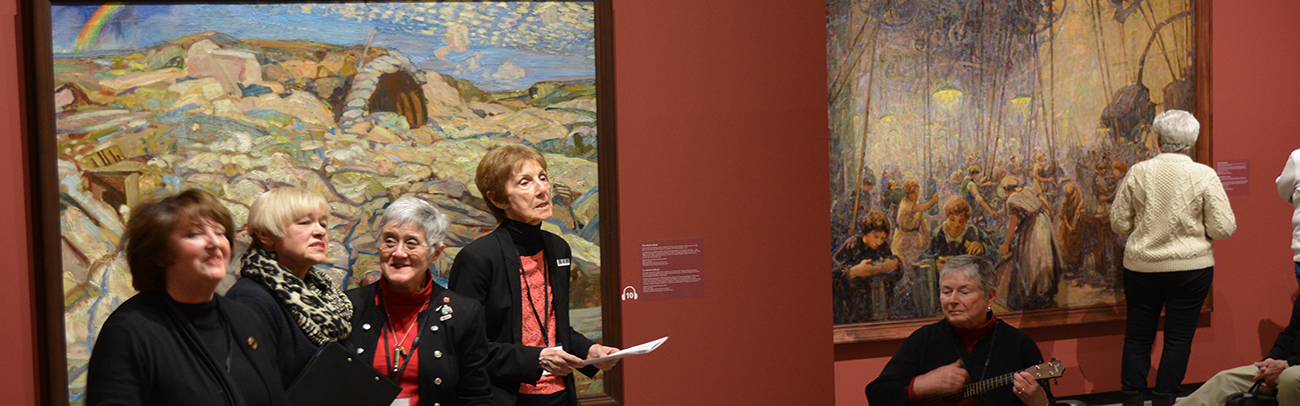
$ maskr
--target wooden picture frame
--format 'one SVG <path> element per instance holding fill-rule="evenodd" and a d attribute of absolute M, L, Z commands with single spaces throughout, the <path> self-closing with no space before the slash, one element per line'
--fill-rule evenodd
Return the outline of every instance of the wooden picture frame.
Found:
<path fill-rule="evenodd" d="M 238 205 L 249 203 L 229 191 L 242 180 L 234 179 L 262 167 L 236 156 L 279 153 L 274 159 L 292 170 L 304 163 L 330 161 L 293 174 L 321 177 L 336 192 L 333 175 L 346 177 L 352 192 L 327 195 L 334 218 L 352 231 L 365 230 L 374 210 L 399 195 L 418 194 L 451 215 L 465 238 L 448 237 L 449 252 L 490 230 L 471 185 L 473 166 L 488 146 L 522 142 L 541 150 L 551 161 L 557 219 L 548 223 L 571 240 L 591 241 L 582 260 L 576 247 L 574 296 L 599 309 L 583 307 L 587 321 L 598 315 L 596 338 L 607 345 L 621 346 L 619 259 L 612 11 L 611 0 L 487 2 L 475 1 L 385 2 L 116 2 L 37 0 L 22 2 L 27 140 L 31 176 L 36 278 L 40 385 L 49 405 L 79 404 L 70 387 L 85 365 L 69 365 L 67 338 L 86 333 L 68 330 L 64 313 L 88 296 L 106 295 L 108 283 L 87 289 L 88 276 L 67 274 L 72 263 L 87 275 L 117 254 L 111 237 L 100 240 L 98 258 L 67 250 L 80 226 L 64 222 L 72 217 L 99 224 L 95 216 L 69 216 L 68 208 L 121 220 L 121 209 L 153 191 L 200 187 L 216 193 L 228 207 L 234 207 L 238 226 L 243 226 Z M 113 12 L 145 6 L 184 14 L 184 7 L 235 8 L 316 18 L 321 27 L 288 24 L 242 38 L 225 31 L 239 28 L 211 25 L 231 16 L 182 15 L 190 31 L 164 39 L 143 10 L 132 15 L 140 20 L 112 22 Z M 168 173 L 169 165 L 210 139 L 191 137 L 198 128 L 211 126 L 224 138 L 249 140 L 229 128 L 257 131 L 251 138 L 278 137 L 215 159 L 207 175 Z M 245 46 L 265 51 L 237 57 L 248 61 L 194 76 L 180 65 L 190 60 L 185 50 L 200 42 L 213 49 Z M 362 276 L 368 240 L 333 238 L 342 248 L 331 252 L 339 283 L 351 286 Z M 400 12 L 453 7 L 463 10 L 497 7 L 522 15 L 520 21 L 457 20 L 454 34 L 447 27 L 453 23 Z M 583 405 L 622 405 L 621 368 L 614 368 L 578 398 Z M 330 108 L 309 122 L 306 112 L 249 97 L 298 97 Z M 442 167 L 412 160 L 409 151 L 447 143 L 437 158 L 467 161 Z M 255 80 L 219 76 L 258 65 L 280 76 Z M 337 30 L 336 43 L 290 34 L 305 27 Z M 527 28 L 527 22 L 568 25 L 565 32 L 549 38 Z M 423 82 L 389 85 L 380 77 L 427 74 Z M 294 184 L 301 175 L 254 181 L 263 188 Z M 373 27 L 365 44 L 345 32 L 365 23 Z M 214 125 L 217 111 L 233 112 L 232 126 Z M 176 84 L 203 80 L 209 89 L 176 90 Z M 116 47 L 97 48 L 93 37 L 108 33 Z M 204 118 L 181 126 L 162 120 L 188 116 Z M 431 87 L 446 92 L 441 106 L 427 93 Z M 374 73 L 374 86 L 353 79 L 365 72 Z M 444 273 L 451 261 L 444 255 L 432 267 Z M 80 82 L 63 81 L 65 69 L 77 71 Z M 353 149 L 354 155 L 322 158 L 345 147 Z M 443 44 L 443 49 L 410 50 L 429 42 Z M 180 100 L 199 106 L 188 110 L 170 109 Z M 347 8 L 377 10 L 377 14 L 339 12 Z M 590 68 L 564 71 L 585 58 Z M 90 311 L 101 323 L 111 309 Z M 158 145 L 170 146 L 171 157 L 162 158 Z M 496 82 L 496 88 L 480 88 L 478 80 Z M 80 41 L 69 41 L 65 34 L 77 30 Z M 82 13 L 79 20 L 54 11 Z M 514 127 L 507 119 L 532 120 Z M 457 155 L 455 151 L 478 151 L 476 156 Z M 110 110 L 98 118 L 83 113 Z M 325 92 L 321 86 L 335 86 L 340 92 Z M 87 195 L 97 202 L 86 208 Z M 59 24 L 75 20 L 80 27 Z"/>
<path fill-rule="evenodd" d="M 943 227 L 945 202 L 960 194 L 960 186 L 970 169 L 993 174 L 1005 157 L 1029 163 L 1031 154 L 1046 154 L 1057 171 L 1053 177 L 1059 190 L 1065 177 L 1086 171 L 1061 170 L 1064 161 L 1072 165 L 1085 150 L 1110 152 L 1105 145 L 1134 152 L 1150 141 L 1144 123 L 1120 113 L 1175 108 L 1191 109 L 1202 125 L 1192 157 L 1210 166 L 1212 154 L 1210 0 L 1179 0 L 1148 2 L 1040 2 L 1038 9 L 1025 2 L 980 3 L 921 0 L 883 2 L 828 0 L 828 107 L 831 115 L 832 257 L 836 256 L 860 231 L 871 208 L 880 210 L 890 239 L 901 230 L 898 203 L 888 204 L 891 188 L 903 189 L 907 179 L 914 179 L 920 191 L 912 207 L 922 207 L 932 195 L 943 199 L 925 209 L 929 227 Z M 895 267 L 910 278 L 927 272 L 932 280 L 908 279 L 877 291 L 865 291 L 890 282 L 866 282 L 853 289 L 842 258 L 835 260 L 835 322 L 833 340 L 835 344 L 900 339 L 943 316 L 937 306 L 899 297 L 937 291 L 936 260 L 924 263 L 926 252 L 913 251 Z M 1117 284 L 1109 281 L 1094 298 L 1085 292 L 1063 300 L 1054 287 L 1051 304 L 1037 307 L 1015 302 L 995 309 L 999 317 L 1023 329 L 1125 319 L 1126 310 Z M 1114 248 L 1103 249 L 1108 257 L 1061 271 L 1110 275 L 1099 263 L 1117 264 L 1122 255 L 1122 240 L 1116 255 Z M 889 305 L 876 305 L 851 317 L 845 298 L 865 296 Z M 1004 238 L 986 233 L 1007 225 L 986 217 L 984 247 L 997 251 Z M 1078 80 L 1071 72 L 1085 72 L 1095 79 L 1064 83 L 1053 74 Z M 1066 29 L 1054 23 L 1074 18 L 1074 26 Z M 1152 103 L 1124 105 L 1124 97 Z M 973 214 L 984 210 L 967 197 Z M 994 185 L 1005 178 L 998 177 L 984 180 Z M 1122 127 L 1132 131 L 1121 136 L 1115 129 Z M 1054 209 L 1062 200 L 1047 198 Z M 1122 58 L 1116 44 L 1127 46 Z M 996 196 L 984 195 L 985 200 L 1001 200 Z M 1208 299 L 1203 312 L 1213 309 Z M 1027 176 L 1017 178 L 1023 187 Z"/>

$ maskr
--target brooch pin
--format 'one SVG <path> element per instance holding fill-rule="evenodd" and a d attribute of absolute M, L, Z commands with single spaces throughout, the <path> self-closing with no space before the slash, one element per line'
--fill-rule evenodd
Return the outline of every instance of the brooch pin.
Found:
<path fill-rule="evenodd" d="M 449 304 L 444 304 L 438 308 L 442 315 L 440 318 L 440 321 L 446 321 L 452 317 L 453 310 Z"/>

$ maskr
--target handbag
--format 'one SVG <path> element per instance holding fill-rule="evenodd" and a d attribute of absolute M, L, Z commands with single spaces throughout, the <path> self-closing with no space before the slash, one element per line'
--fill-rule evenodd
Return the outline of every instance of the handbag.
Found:
<path fill-rule="evenodd" d="M 1225 406 L 1277 406 L 1278 404 L 1276 397 L 1258 393 L 1263 381 L 1256 381 L 1247 391 L 1243 392 L 1234 393 L 1228 396 L 1225 400 Z"/>

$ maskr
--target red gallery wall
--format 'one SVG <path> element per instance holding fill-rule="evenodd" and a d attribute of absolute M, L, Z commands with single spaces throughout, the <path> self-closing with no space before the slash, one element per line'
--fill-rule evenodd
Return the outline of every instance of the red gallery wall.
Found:
<path fill-rule="evenodd" d="M 830 334 L 828 208 L 824 9 L 822 1 L 664 0 L 614 0 L 622 278 L 630 283 L 638 277 L 640 241 L 693 238 L 704 239 L 704 298 L 623 302 L 623 335 L 629 344 L 669 335 L 672 339 L 652 355 L 631 359 L 624 364 L 626 405 L 865 405 L 861 389 L 877 373 L 898 342 L 833 346 Z M 1214 4 L 1215 159 L 1250 161 L 1252 194 L 1232 197 L 1240 228 L 1235 238 L 1217 245 L 1219 264 L 1214 293 L 1216 308 L 1198 332 L 1188 382 L 1205 380 L 1217 370 L 1254 360 L 1286 321 L 1289 300 L 1297 289 L 1288 267 L 1289 210 L 1272 193 L 1272 181 L 1287 151 L 1299 147 L 1300 114 L 1295 114 L 1296 80 L 1300 75 L 1300 4 L 1280 0 L 1222 1 Z M 0 393 L 4 404 L 34 404 L 40 400 L 35 365 L 31 281 L 36 275 L 29 267 L 23 143 L 19 97 L 13 90 L 0 103 L 0 256 L 11 265 L 0 270 L 0 327 Z M 1063 395 L 1117 390 L 1121 324 L 1033 330 L 1047 355 L 1062 358 L 1071 369 L 1056 388 Z M 0 0 L 0 90 L 21 86 L 21 52 L 15 20 L 18 0 Z"/>

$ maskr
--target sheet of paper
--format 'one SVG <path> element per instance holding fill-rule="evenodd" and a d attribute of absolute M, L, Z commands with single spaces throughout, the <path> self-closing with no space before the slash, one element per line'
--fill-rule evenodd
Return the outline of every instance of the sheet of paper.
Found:
<path fill-rule="evenodd" d="M 646 354 L 655 350 L 669 338 L 666 335 L 665 337 L 642 344 L 621 350 L 608 356 L 584 360 L 584 365 L 590 365 L 623 358 L 634 355 Z"/>
<path fill-rule="evenodd" d="M 632 347 L 618 351 L 608 356 L 586 360 L 584 361 L 584 365 L 589 365 L 622 358 L 634 355 L 646 354 L 655 350 L 664 342 L 668 339 L 668 336 Z M 547 376 L 552 375 L 547 371 L 543 371 L 543 376 Z M 550 349 L 562 349 L 562 347 L 557 346 Z"/>

